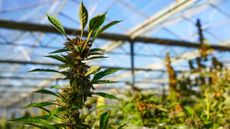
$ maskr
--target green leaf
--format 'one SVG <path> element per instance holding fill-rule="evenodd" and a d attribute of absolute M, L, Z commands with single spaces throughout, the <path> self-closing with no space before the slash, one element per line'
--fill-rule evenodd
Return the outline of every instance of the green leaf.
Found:
<path fill-rule="evenodd" d="M 65 123 L 57 123 L 52 125 L 54 126 L 58 129 L 65 129 L 69 126 Z"/>
<path fill-rule="evenodd" d="M 87 23 L 88 19 L 88 13 L 86 8 L 83 3 L 82 1 L 81 3 L 79 11 L 79 15 L 80 21 L 82 27 L 82 31 L 83 31 Z"/>
<path fill-rule="evenodd" d="M 66 110 L 62 107 L 57 107 L 59 108 L 53 109 L 50 113 L 50 114 L 49 118 L 53 118 L 51 117 L 55 116 L 59 117 L 58 113 L 65 111 Z"/>
<path fill-rule="evenodd" d="M 50 116 L 51 115 L 49 115 L 45 114 L 47 115 L 37 116 L 36 117 L 36 118 L 45 119 L 43 120 L 48 120 Z"/>
<path fill-rule="evenodd" d="M 59 85 L 52 85 L 51 88 L 56 89 L 60 89 L 62 87 Z"/>
<path fill-rule="evenodd" d="M 54 103 L 50 102 L 36 102 L 32 103 L 26 106 L 25 108 L 34 107 L 41 108 L 47 106 L 54 105 Z"/>
<path fill-rule="evenodd" d="M 121 129 L 129 123 L 124 123 L 126 124 L 123 124 L 116 129 Z"/>
<path fill-rule="evenodd" d="M 122 21 L 113 21 L 109 23 L 102 27 L 97 30 L 95 34 L 94 39 L 98 36 L 104 31 L 114 25 Z"/>
<path fill-rule="evenodd" d="M 185 110 L 187 113 L 188 114 L 192 116 L 194 113 L 194 109 L 188 106 L 183 107 L 185 108 Z"/>
<path fill-rule="evenodd" d="M 117 83 L 117 81 L 105 80 L 94 80 L 90 82 L 93 84 L 102 84 L 113 83 Z"/>
<path fill-rule="evenodd" d="M 90 52 L 90 56 L 103 56 L 104 54 L 105 53 L 97 52 Z"/>
<path fill-rule="evenodd" d="M 101 96 L 106 98 L 113 99 L 117 99 L 118 101 L 118 98 L 116 96 L 102 92 L 97 92 L 93 93 L 93 94 Z"/>
<path fill-rule="evenodd" d="M 66 36 L 66 34 L 64 28 L 59 20 L 56 18 L 47 14 L 48 19 L 52 24 L 58 31 Z"/>
<path fill-rule="evenodd" d="M 60 69 L 64 69 L 70 66 L 68 65 L 70 64 L 62 64 L 58 66 L 59 68 Z"/>
<path fill-rule="evenodd" d="M 100 79 L 103 78 L 103 77 L 118 71 L 119 70 L 121 69 L 119 69 L 109 68 L 105 70 L 100 72 L 96 73 L 92 81 L 95 81 Z"/>
<path fill-rule="evenodd" d="M 105 50 L 98 48 L 92 48 L 94 49 L 90 49 L 90 56 L 100 56 L 104 55 Z"/>
<path fill-rule="evenodd" d="M 44 89 L 40 89 L 40 90 L 35 91 L 35 93 L 39 93 L 44 94 L 53 95 L 58 97 L 58 93 L 57 95 L 55 92 L 48 90 Z"/>
<path fill-rule="evenodd" d="M 96 56 L 91 56 L 86 59 L 86 60 L 90 60 L 97 59 L 108 58 L 105 56 L 100 55 Z"/>
<path fill-rule="evenodd" d="M 63 56 L 57 55 L 47 55 L 49 56 L 45 56 L 56 60 L 57 60 L 64 63 L 67 63 L 67 59 Z"/>
<path fill-rule="evenodd" d="M 87 75 L 93 74 L 99 71 L 100 70 L 100 66 L 91 66 L 87 72 L 86 72 L 84 76 L 89 76 Z"/>
<path fill-rule="evenodd" d="M 90 20 L 89 25 L 89 32 L 94 32 L 104 23 L 106 15 L 106 13 L 102 14 L 96 16 Z"/>
<path fill-rule="evenodd" d="M 108 124 L 109 120 L 110 112 L 104 112 L 100 117 L 100 129 L 107 129 Z"/>
<path fill-rule="evenodd" d="M 28 72 L 54 72 L 59 73 L 61 72 L 53 69 L 43 69 L 37 68 L 39 69 L 34 69 Z"/>
<path fill-rule="evenodd" d="M 104 53 L 106 51 L 104 49 L 98 48 L 97 48 L 90 49 L 90 52 L 100 52 Z"/>
<path fill-rule="evenodd" d="M 57 53 L 67 52 L 69 50 L 66 48 L 61 48 L 63 49 L 59 49 L 52 52 L 50 52 L 50 54 Z"/>
<path fill-rule="evenodd" d="M 68 73 L 67 71 L 60 71 L 52 69 L 43 69 L 37 68 L 39 69 L 34 69 L 30 71 L 27 72 L 53 72 L 65 75 L 65 76 L 69 74 Z"/>
<path fill-rule="evenodd" d="M 16 119 L 10 121 L 12 121 L 24 123 L 29 125 L 33 125 L 41 128 L 52 129 L 57 129 L 55 127 L 49 124 L 50 123 L 45 120 L 37 117 L 23 117 Z"/>

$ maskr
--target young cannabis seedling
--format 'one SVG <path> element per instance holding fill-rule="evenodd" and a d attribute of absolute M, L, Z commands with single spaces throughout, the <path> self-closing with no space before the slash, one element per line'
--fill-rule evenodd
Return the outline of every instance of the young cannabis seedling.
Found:
<path fill-rule="evenodd" d="M 120 22 L 121 21 L 114 21 L 102 26 L 104 22 L 106 17 L 106 13 L 96 16 L 89 20 L 87 37 L 85 40 L 83 37 L 85 28 L 87 24 L 88 20 L 88 13 L 83 3 L 81 3 L 79 13 L 80 20 L 81 26 L 81 33 L 80 37 L 76 37 L 72 39 L 68 37 L 61 23 L 55 17 L 47 15 L 49 20 L 52 24 L 59 32 L 65 36 L 67 40 L 64 44 L 64 48 L 55 51 L 50 53 L 47 57 L 60 61 L 59 69 L 35 69 L 30 72 L 52 72 L 61 74 L 69 81 L 69 85 L 64 87 L 59 87 L 59 92 L 57 93 L 46 89 L 42 89 L 35 92 L 55 96 L 56 100 L 45 102 L 40 102 L 32 103 L 25 107 L 34 107 L 39 108 L 47 112 L 46 115 L 31 117 L 24 117 L 16 119 L 13 121 L 21 122 L 41 128 L 54 129 L 86 129 L 91 127 L 85 124 L 80 109 L 82 109 L 87 98 L 93 95 L 97 95 L 108 98 L 112 99 L 116 99 L 116 97 L 112 95 L 102 92 L 92 92 L 95 90 L 93 85 L 96 84 L 113 83 L 113 81 L 107 80 L 103 80 L 102 78 L 117 71 L 119 69 L 107 69 L 103 71 L 100 71 L 101 66 L 89 66 L 83 61 L 96 59 L 103 58 L 103 50 L 99 48 L 91 48 L 92 45 L 96 38 L 104 31 L 110 27 Z M 100 118 L 100 129 L 106 129 L 108 124 L 109 112 L 104 112 Z M 51 111 L 46 107 L 50 107 Z"/>

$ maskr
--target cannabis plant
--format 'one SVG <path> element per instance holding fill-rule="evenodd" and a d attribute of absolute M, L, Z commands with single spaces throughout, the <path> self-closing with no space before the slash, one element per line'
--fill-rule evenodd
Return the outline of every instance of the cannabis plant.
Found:
<path fill-rule="evenodd" d="M 105 76 L 117 71 L 119 69 L 107 69 L 103 71 L 100 70 L 101 66 L 91 66 L 87 65 L 86 61 L 100 58 L 104 58 L 103 54 L 103 50 L 99 48 L 91 48 L 92 45 L 96 38 L 104 31 L 110 27 L 120 22 L 121 21 L 113 21 L 103 26 L 102 25 L 104 22 L 106 17 L 106 13 L 98 15 L 89 20 L 88 29 L 88 33 L 84 32 L 85 27 L 86 28 L 88 20 L 88 13 L 86 8 L 83 3 L 81 3 L 79 12 L 79 16 L 81 25 L 81 34 L 72 39 L 68 37 L 61 23 L 55 17 L 47 15 L 49 20 L 55 28 L 57 30 L 66 37 L 67 40 L 64 44 L 64 48 L 55 51 L 50 53 L 47 57 L 54 59 L 61 62 L 58 69 L 35 69 L 30 72 L 52 72 L 62 74 L 69 83 L 67 86 L 53 86 L 53 88 L 57 88 L 59 89 L 58 93 L 45 89 L 41 89 L 35 92 L 55 96 L 56 99 L 52 101 L 40 102 L 32 103 L 25 107 L 34 107 L 39 108 L 47 112 L 46 115 L 39 116 L 33 117 L 24 117 L 16 119 L 15 121 L 21 122 L 41 128 L 53 129 L 57 129 L 61 128 L 66 129 L 86 129 L 91 127 L 84 123 L 85 116 L 81 114 L 81 109 L 83 108 L 84 104 L 88 98 L 94 95 L 98 95 L 104 97 L 112 99 L 116 99 L 116 97 L 112 95 L 102 92 L 94 92 L 94 84 L 114 83 L 113 81 L 101 79 Z M 108 120 L 110 112 L 104 112 L 100 118 L 100 128 L 103 129 L 107 128 Z M 85 34 L 86 38 L 82 38 Z M 49 109 L 46 107 L 50 107 Z"/>

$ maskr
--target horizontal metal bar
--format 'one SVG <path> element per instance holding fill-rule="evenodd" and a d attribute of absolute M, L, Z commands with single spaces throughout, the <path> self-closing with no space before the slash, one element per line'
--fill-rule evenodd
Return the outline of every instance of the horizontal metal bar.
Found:
<path fill-rule="evenodd" d="M 12 90 L 12 88 L 17 88 L 15 89 L 20 88 L 18 89 L 25 88 L 39 88 L 39 86 L 31 85 L 17 85 L 17 86 L 10 84 L 0 84 L 0 92 L 2 88 L 4 90 L 9 90 L 7 89 Z"/>
<path fill-rule="evenodd" d="M 18 80 L 22 80 L 20 79 L 27 80 L 52 80 L 50 81 L 59 80 L 63 80 L 61 78 L 57 78 L 43 77 L 29 76 L 25 77 L 27 76 L 0 76 L 0 79 L 5 79 Z"/>
<path fill-rule="evenodd" d="M 60 49 L 60 47 L 49 46 L 41 45 L 37 45 L 37 46 L 29 44 L 22 43 L 18 44 L 14 44 L 13 42 L 0 42 L 0 45 L 5 46 L 14 46 L 18 47 L 19 46 L 31 48 L 35 49 L 33 48 L 37 48 L 40 49 L 38 48 L 47 49 Z M 139 53 L 135 53 L 135 56 L 146 57 L 159 57 L 164 58 L 163 56 L 157 55 L 145 54 Z M 130 55 L 130 53 L 126 52 L 116 52 L 106 51 L 106 54 L 113 55 Z"/>
<path fill-rule="evenodd" d="M 22 65 L 26 64 L 39 65 L 55 66 L 57 66 L 61 64 L 59 63 L 55 63 L 43 62 L 31 61 L 27 61 L 11 60 L 0 60 L 0 63 L 14 64 L 18 64 Z M 165 72 L 165 70 L 161 69 L 156 69 L 140 68 L 135 68 L 135 70 L 140 71 L 152 71 Z M 112 68 L 124 70 L 129 70 L 130 72 L 131 68 L 125 67 L 119 67 L 105 66 L 101 66 L 101 68 Z"/>
<path fill-rule="evenodd" d="M 200 48 L 200 44 L 198 43 L 185 41 L 177 40 L 166 39 L 160 38 L 142 37 L 139 36 L 139 37 L 132 38 L 128 35 L 119 34 L 111 33 L 103 33 L 97 38 L 109 40 L 124 41 L 132 41 L 133 43 L 137 43 L 139 42 L 152 44 L 163 45 L 174 46 L 183 47 L 196 48 Z M 46 32 L 60 34 L 60 33 L 51 26 L 49 25 L 44 25 L 31 23 L 23 22 L 18 22 L 6 20 L 0 20 L 0 28 L 12 29 L 16 30 L 31 31 L 42 32 Z M 230 51 L 230 47 L 223 46 L 217 45 L 210 45 L 209 47 L 216 50 L 225 51 Z M 65 30 L 67 34 L 72 35 L 80 35 L 81 31 L 76 29 L 68 28 L 65 29 Z M 85 36 L 89 33 L 85 31 L 84 36 Z"/>

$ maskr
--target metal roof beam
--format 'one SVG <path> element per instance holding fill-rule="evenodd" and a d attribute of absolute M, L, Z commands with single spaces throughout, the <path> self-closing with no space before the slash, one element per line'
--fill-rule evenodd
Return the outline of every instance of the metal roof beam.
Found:
<path fill-rule="evenodd" d="M 199 43 L 191 42 L 180 40 L 175 40 L 159 38 L 143 37 L 138 37 L 132 38 L 128 35 L 119 34 L 111 33 L 102 33 L 98 38 L 107 40 L 126 41 L 131 41 L 134 43 L 140 42 L 144 43 L 162 45 L 172 46 L 185 47 L 194 48 L 198 48 L 200 47 Z M 55 28 L 49 25 L 42 25 L 31 23 L 23 22 L 19 22 L 4 20 L 0 20 L 0 28 L 4 28 L 18 30 L 28 31 L 45 32 L 60 34 L 59 32 L 55 30 Z M 210 45 L 210 48 L 217 50 L 226 51 L 230 51 L 230 47 L 217 45 Z M 80 30 L 73 29 L 69 28 L 66 28 L 65 30 L 67 34 L 72 35 L 80 35 Z M 85 32 L 84 35 L 85 37 L 87 34 L 87 32 Z"/>
<path fill-rule="evenodd" d="M 195 1 L 196 0 L 179 0 L 181 1 L 177 1 L 173 3 L 166 8 L 155 14 L 144 22 L 140 24 L 135 27 L 129 32 L 132 37 L 136 37 L 141 34 L 146 32 L 147 31 L 151 28 L 166 20 L 169 17 L 176 14 L 176 13 L 180 12 L 186 8 L 192 5 Z"/>
<path fill-rule="evenodd" d="M 32 45 L 24 43 L 16 44 L 12 43 L 14 42 L 9 42 L 5 41 L 7 42 L 0 42 L 0 46 L 15 46 L 19 47 L 19 46 L 38 49 L 52 49 L 52 50 L 56 49 L 60 49 L 60 47 L 51 46 L 39 45 Z M 146 57 L 159 57 L 159 58 L 162 56 L 158 55 L 145 54 L 139 53 L 135 53 L 135 56 Z M 130 55 L 130 53 L 128 52 L 108 52 L 105 54 L 114 55 Z"/>
<path fill-rule="evenodd" d="M 21 65 L 25 64 L 40 65 L 55 66 L 60 65 L 60 63 L 56 63 L 44 62 L 31 61 L 27 61 L 11 60 L 2 60 L 1 58 L 0 63 L 13 64 L 19 64 Z M 156 71 L 163 72 L 166 70 L 160 69 L 156 69 L 140 68 L 135 68 L 136 71 Z M 132 68 L 124 67 L 119 67 L 105 66 L 101 66 L 101 68 L 112 68 L 124 70 L 130 71 L 131 69 Z"/>
<path fill-rule="evenodd" d="M 154 14 L 149 18 L 145 21 L 137 25 L 130 30 L 127 34 L 131 37 L 133 38 L 138 36 L 139 35 L 144 33 L 149 30 L 150 27 L 151 29 L 160 23 L 164 21 L 170 16 L 175 14 L 181 11 L 187 7 L 188 7 L 194 3 L 196 1 L 194 0 L 180 0 L 182 1 L 178 1 L 174 2 L 164 9 L 160 10 L 158 13 Z M 120 42 L 117 42 L 115 45 L 114 42 L 107 44 L 103 47 L 109 50 L 107 51 L 111 51 L 116 48 L 122 45 L 124 43 Z"/>

